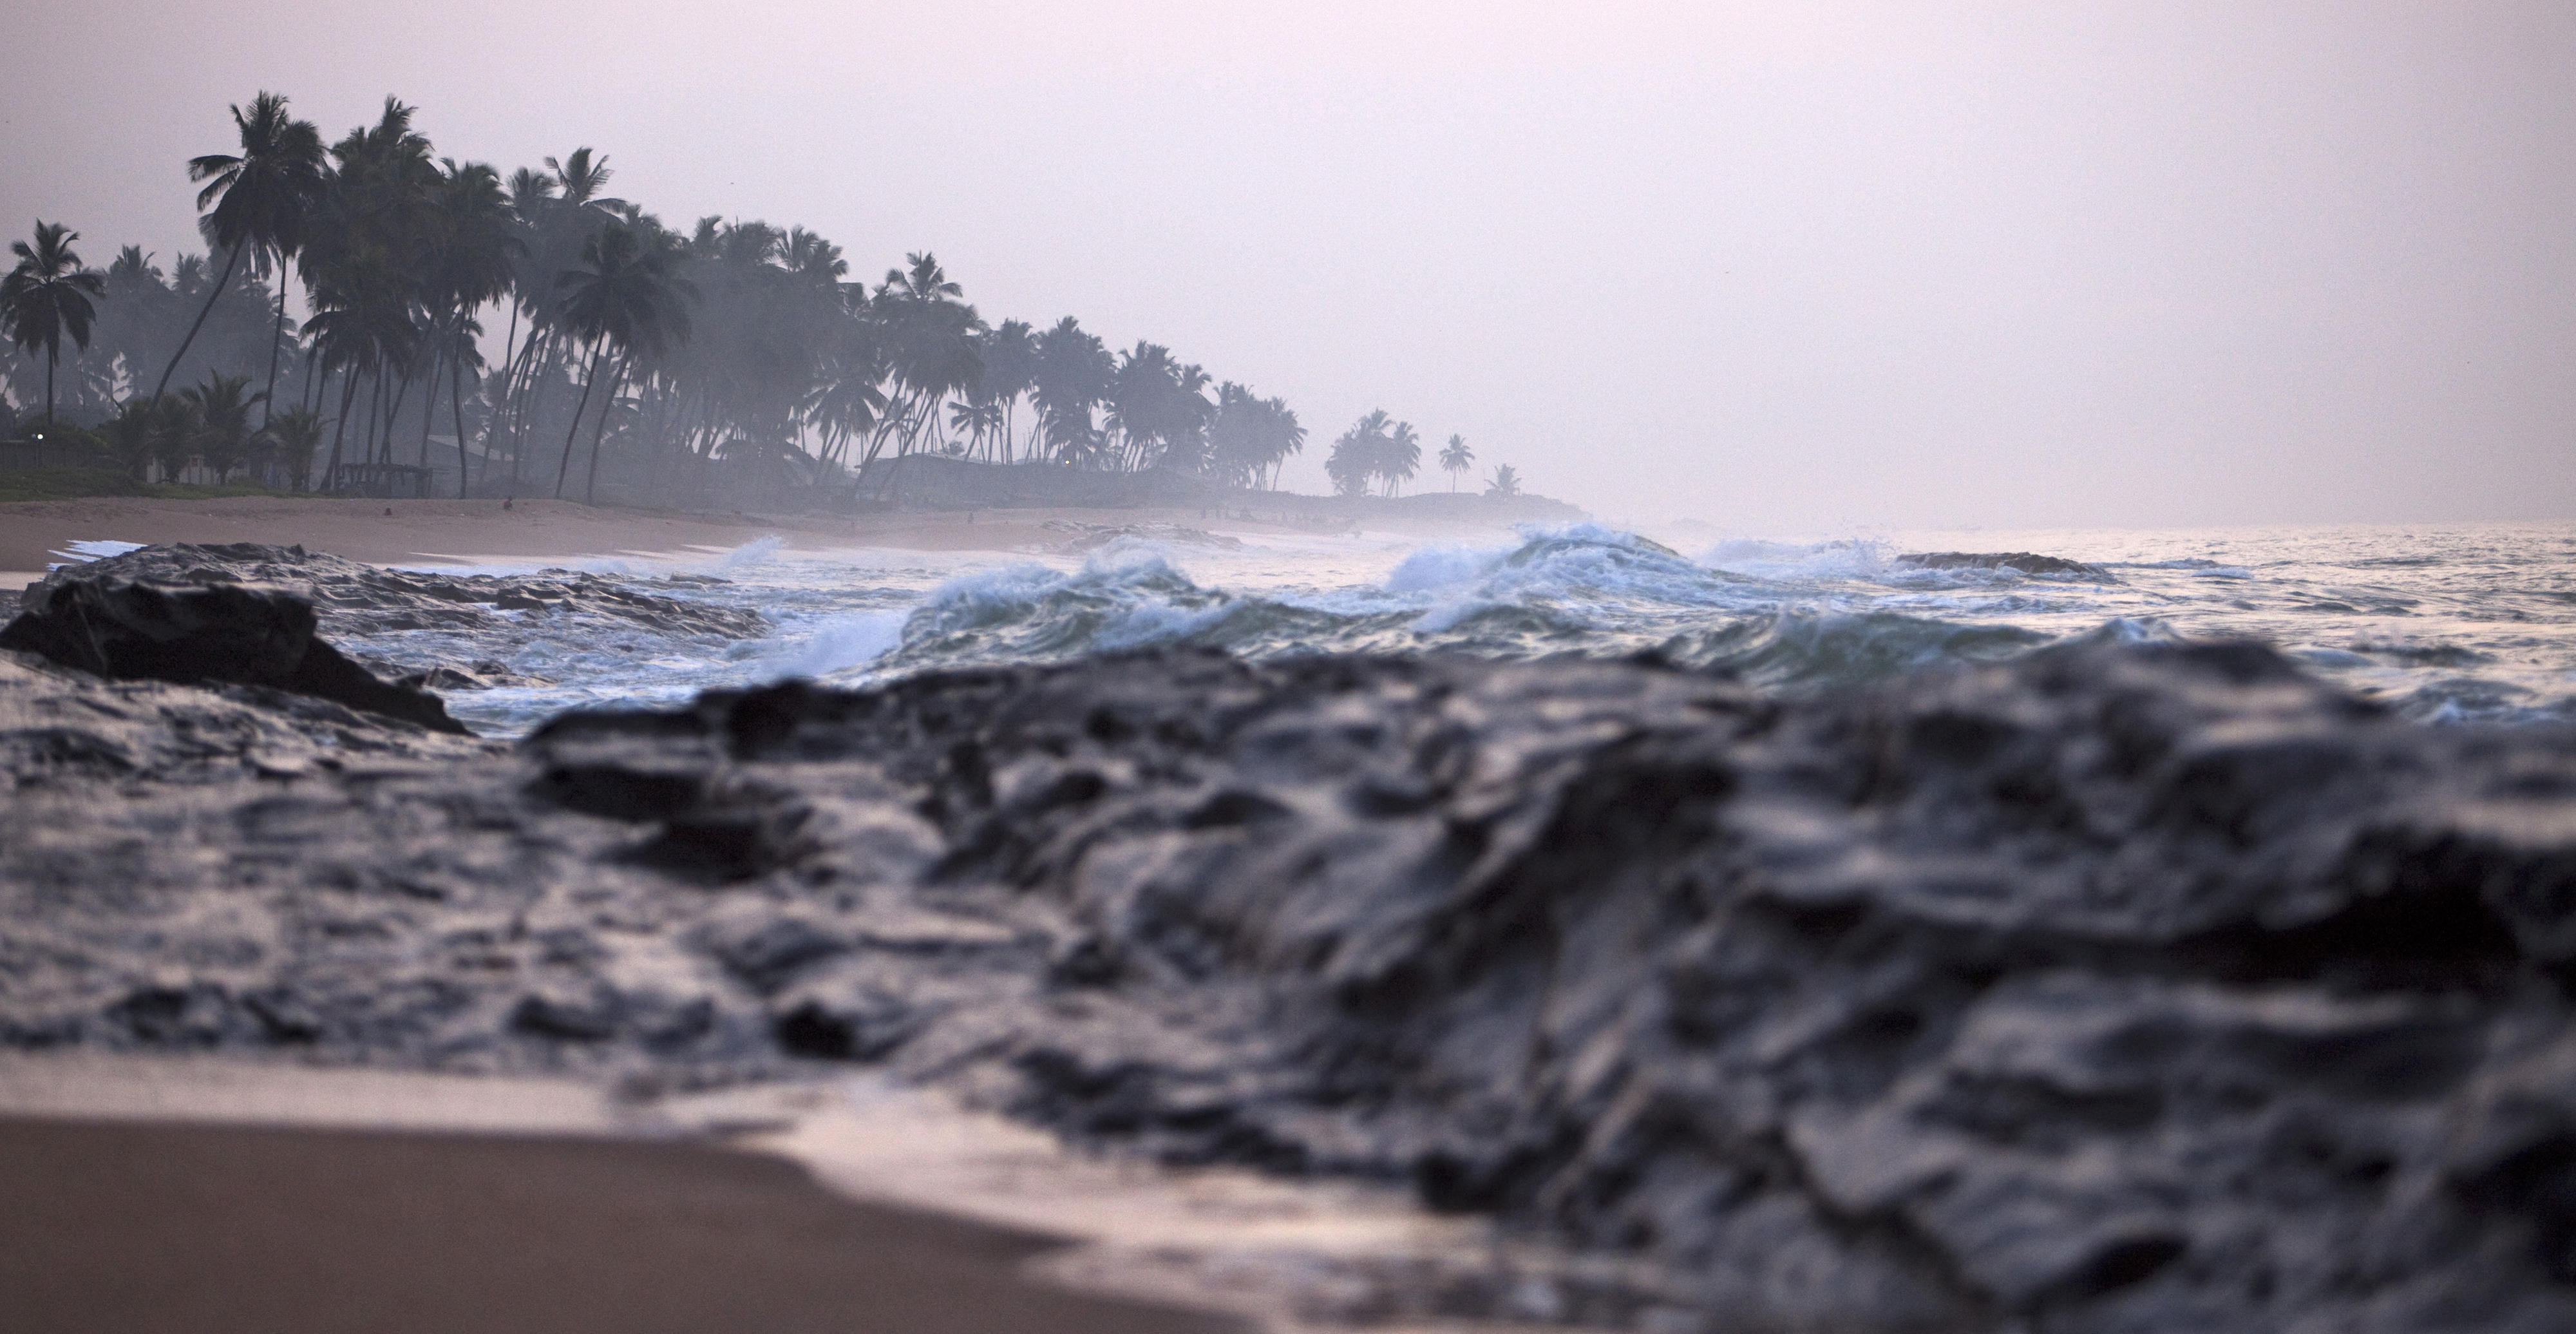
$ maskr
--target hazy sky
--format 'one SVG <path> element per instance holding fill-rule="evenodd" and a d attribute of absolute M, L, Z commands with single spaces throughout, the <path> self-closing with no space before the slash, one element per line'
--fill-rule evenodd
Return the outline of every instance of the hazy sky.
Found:
<path fill-rule="evenodd" d="M 1520 468 L 1533 487 L 1621 519 L 1703 518 L 1735 531 L 1793 533 L 1877 525 L 2121 525 L 2576 516 L 2576 4 L 2539 3 L 1745 4 L 693 4 L 462 0 L 435 5 L 0 1 L 0 33 L 18 56 L 0 82 L 0 226 L 19 237 L 37 215 L 77 227 L 95 264 L 132 240 L 162 253 L 194 245 L 184 159 L 231 147 L 227 105 L 274 88 L 334 138 L 399 94 L 443 154 L 514 168 L 588 144 L 611 155 L 613 189 L 681 227 L 705 212 L 816 228 L 873 276 L 911 250 L 934 249 L 989 319 L 1077 316 L 1116 346 L 1144 337 L 1295 406 L 1314 438 L 1289 480 L 1317 489 L 1329 438 L 1373 406 Z"/>

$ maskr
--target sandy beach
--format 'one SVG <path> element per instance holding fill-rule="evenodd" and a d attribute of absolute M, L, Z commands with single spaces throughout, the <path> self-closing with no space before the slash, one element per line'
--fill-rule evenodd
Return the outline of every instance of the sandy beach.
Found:
<path fill-rule="evenodd" d="M 0 1054 L 0 1328 L 32 1334 L 103 1329 L 201 1334 L 368 1331 L 826 1331 L 1194 1334 L 1328 1328 L 1338 1301 L 1387 1334 L 1477 1334 L 1472 1320 L 1404 1318 L 1381 1285 L 1434 1271 L 1471 1274 L 1496 1253 L 1494 1237 L 1474 1221 L 1426 1215 L 1403 1194 L 1347 1183 L 1286 1181 L 1230 1168 L 1177 1172 L 1071 1150 L 1045 1131 L 867 1074 L 696 1091 L 622 1091 L 581 1079 L 333 1068 L 207 1055 Z"/>
<path fill-rule="evenodd" d="M 1069 1290 L 1026 1277 L 1022 1265 L 1054 1244 L 1046 1237 L 836 1196 L 789 1160 L 701 1144 L 589 1138 L 22 1118 L 0 1123 L 0 1281 L 9 1329 L 27 1334 L 111 1330 L 142 1334 L 389 1334 L 763 1331 L 767 1334 L 1111 1334 L 1212 1334 L 1239 1326 L 1222 1319 Z"/>

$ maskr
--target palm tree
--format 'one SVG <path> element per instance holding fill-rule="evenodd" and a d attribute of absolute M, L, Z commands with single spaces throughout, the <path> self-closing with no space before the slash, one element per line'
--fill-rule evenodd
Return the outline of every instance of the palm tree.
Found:
<path fill-rule="evenodd" d="M 554 492 L 559 499 L 581 415 L 597 382 L 600 360 L 613 346 L 619 358 L 610 389 L 611 404 L 638 354 L 655 357 L 690 337 L 687 303 L 696 299 L 697 289 L 687 280 L 673 276 L 671 249 L 660 236 L 645 238 L 636 227 L 612 222 L 584 248 L 582 266 L 562 274 L 557 283 L 564 293 L 563 317 L 572 330 L 589 341 L 593 350 L 581 406 L 577 407 Z M 595 502 L 596 467 L 609 409 L 603 404 L 588 465 L 585 503 Z"/>
<path fill-rule="evenodd" d="M 596 211 L 604 216 L 623 206 L 624 201 L 600 196 L 597 191 L 615 174 L 607 167 L 608 155 L 600 154 L 594 158 L 592 149 L 586 146 L 577 149 L 563 161 L 550 156 L 543 160 L 560 188 L 562 202 L 569 206 Z"/>
<path fill-rule="evenodd" d="M 149 458 L 161 466 L 164 482 L 175 482 L 196 455 L 198 424 L 194 406 L 183 396 L 176 396 L 156 402 L 147 400 L 143 404 L 144 436 Z"/>
<path fill-rule="evenodd" d="M 219 485 L 243 461 L 253 435 L 248 420 L 250 410 L 267 396 L 263 393 L 247 393 L 248 377 L 228 377 L 216 372 L 203 384 L 180 392 L 193 420 L 191 451 L 214 474 Z"/>
<path fill-rule="evenodd" d="M 247 249 L 256 248 L 280 260 L 303 244 L 324 187 L 324 152 L 319 133 L 312 123 L 288 118 L 285 97 L 262 91 L 246 111 L 237 105 L 232 108 L 242 150 L 239 155 L 214 154 L 197 157 L 189 163 L 190 180 L 207 182 L 197 199 L 201 231 L 210 246 L 229 251 L 223 272 L 210 288 L 208 299 L 162 375 L 152 397 L 159 399 Z M 278 320 L 282 329 L 284 317 L 284 282 L 280 276 Z"/>
<path fill-rule="evenodd" d="M 1068 316 L 1034 338 L 1036 361 L 1030 394 L 1039 410 L 1038 435 L 1063 463 L 1079 464 L 1093 458 L 1097 441 L 1092 420 L 1093 407 L 1108 393 L 1115 369 L 1113 359 L 1100 338 L 1082 329 L 1074 317 Z"/>
<path fill-rule="evenodd" d="M 1325 463 L 1327 474 L 1339 495 L 1365 495 L 1370 481 L 1382 475 L 1393 423 L 1387 411 L 1377 409 L 1363 417 L 1335 441 Z"/>
<path fill-rule="evenodd" d="M 1388 433 L 1378 459 L 1376 473 L 1385 482 L 1386 494 L 1392 497 L 1397 491 L 1400 483 L 1410 480 L 1417 472 L 1421 456 L 1421 448 L 1418 434 L 1410 422 L 1398 422 Z"/>
<path fill-rule="evenodd" d="M 1461 434 L 1454 433 L 1449 438 L 1446 446 L 1438 456 L 1439 467 L 1452 475 L 1452 491 L 1457 491 L 1459 477 L 1472 469 L 1474 461 L 1474 453 Z"/>
<path fill-rule="evenodd" d="M 46 353 L 46 421 L 54 421 L 54 385 L 60 342 L 67 333 L 80 351 L 89 345 L 95 310 L 90 298 L 104 295 L 105 276 L 86 268 L 70 245 L 80 234 L 37 220 L 33 242 L 12 242 L 11 251 L 20 261 L 0 284 L 0 320 L 13 344 L 32 355 L 40 345 Z"/>
<path fill-rule="evenodd" d="M 153 404 L 138 395 L 125 400 L 114 415 L 99 427 L 99 433 L 105 440 L 109 453 L 127 468 L 136 482 L 147 482 L 154 457 Z"/>
<path fill-rule="evenodd" d="M 1500 497 L 1513 497 L 1521 494 L 1519 476 L 1514 468 L 1508 464 L 1495 467 L 1485 495 Z"/>
<path fill-rule="evenodd" d="M 1035 330 L 1024 321 L 1006 320 L 989 331 L 981 341 L 979 350 L 984 369 L 979 391 L 1000 408 L 1001 418 L 997 431 L 1002 447 L 1000 461 L 1006 466 L 1013 462 L 1012 448 L 1017 400 L 1033 391 L 1038 366 Z"/>
<path fill-rule="evenodd" d="M 294 488 L 300 491 L 308 489 L 309 476 L 323 428 L 323 421 L 313 409 L 298 407 L 273 415 L 263 431 L 276 452 L 276 460 L 286 471 Z"/>
<path fill-rule="evenodd" d="M 437 366 L 444 361 L 451 373 L 451 410 L 456 431 L 460 499 L 471 481 L 463 419 L 462 378 L 467 369 L 483 364 L 477 344 L 482 328 L 471 312 L 508 292 L 514 276 L 514 261 L 527 247 L 514 230 L 509 205 L 496 171 L 486 164 L 459 165 L 449 158 L 431 194 L 426 247 L 421 259 L 419 298 L 431 317 L 431 402 L 423 413 L 422 446 L 424 465 L 434 409 Z"/>

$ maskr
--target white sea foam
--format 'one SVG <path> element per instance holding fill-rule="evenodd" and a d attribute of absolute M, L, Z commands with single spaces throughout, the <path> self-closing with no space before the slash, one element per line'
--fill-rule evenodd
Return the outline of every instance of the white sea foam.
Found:
<path fill-rule="evenodd" d="M 77 540 L 67 543 L 63 549 L 53 550 L 49 554 L 65 558 L 59 562 L 49 563 L 48 570 L 59 569 L 71 564 L 78 564 L 111 557 L 142 549 L 146 544 L 104 539 L 98 540 Z"/>
<path fill-rule="evenodd" d="M 822 676 L 867 665 L 899 645 L 908 612 L 894 610 L 853 613 L 828 617 L 811 627 L 802 639 L 784 648 L 771 662 L 785 676 Z"/>
<path fill-rule="evenodd" d="M 512 669 L 560 682 L 521 693 L 455 692 L 451 708 L 509 731 L 566 704 L 635 700 L 807 674 L 855 684 L 946 666 L 1044 660 L 1170 644 L 1208 644 L 1251 656 L 1313 651 L 1628 654 L 1652 648 L 1680 662 L 1735 667 L 1771 688 L 1796 691 L 1860 684 L 1894 671 L 1985 660 L 2085 634 L 2139 641 L 2243 634 L 2276 642 L 2325 675 L 2427 719 L 2518 721 L 2576 712 L 2576 548 L 2497 525 L 2440 532 L 2305 531 L 2283 534 L 1930 534 L 1792 542 L 1732 537 L 1691 558 L 1605 524 L 1538 525 L 1494 543 L 1303 538 L 1252 549 L 1198 550 L 1124 537 L 1076 561 L 860 550 L 817 552 L 765 541 L 617 574 L 656 594 L 762 610 L 774 632 L 739 645 L 621 636 L 619 643 L 549 643 L 511 660 Z M 2100 578 L 2029 578 L 2013 571 L 1898 567 L 1892 551 L 2023 549 L 2105 564 Z M 494 655 L 423 631 L 353 648 L 419 667 Z M 660 573 L 713 573 L 729 583 L 668 582 Z"/>

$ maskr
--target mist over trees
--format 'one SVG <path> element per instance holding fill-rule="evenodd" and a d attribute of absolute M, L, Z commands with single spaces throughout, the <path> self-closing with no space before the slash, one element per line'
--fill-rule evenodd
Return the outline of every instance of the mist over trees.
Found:
<path fill-rule="evenodd" d="M 234 149 L 190 161 L 207 253 L 163 257 L 126 245 L 102 271 L 83 268 L 66 227 L 40 222 L 0 300 L 0 391 L 20 422 L 84 427 L 136 477 L 223 479 L 247 468 L 270 483 L 334 490 L 404 472 L 444 494 L 551 494 L 655 503 L 740 485 L 858 499 L 883 462 L 916 456 L 1105 473 L 1179 472 L 1230 488 L 1272 488 L 1308 434 L 1290 405 L 1144 340 L 1115 350 L 1069 315 L 1048 324 L 986 319 L 930 250 L 910 253 L 872 284 L 831 240 L 804 228 L 710 215 L 678 227 L 611 191 L 610 158 L 587 147 L 512 172 L 438 156 L 410 106 L 388 97 L 375 120 L 331 141 L 267 92 L 232 110 Z M 1326 471 L 1343 494 L 1392 494 L 1419 472 L 1423 447 L 1414 427 L 1376 411 L 1334 441 Z M 290 318 L 289 286 L 300 284 L 307 318 Z"/>

